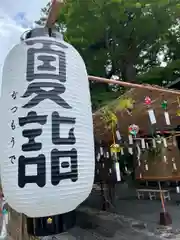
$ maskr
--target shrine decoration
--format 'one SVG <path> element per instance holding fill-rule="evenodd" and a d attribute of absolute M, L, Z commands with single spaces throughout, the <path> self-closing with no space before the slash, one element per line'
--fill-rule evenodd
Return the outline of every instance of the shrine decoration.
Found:
<path fill-rule="evenodd" d="M 134 124 L 133 124 L 129 126 L 128 130 L 130 135 L 134 136 L 135 137 L 136 137 L 139 131 L 139 126 L 138 126 Z"/>
<path fill-rule="evenodd" d="M 118 161 L 118 153 L 120 153 L 121 149 L 120 145 L 118 144 L 113 143 L 110 147 L 110 150 L 112 158 L 114 161 L 114 169 L 116 173 L 116 178 L 117 182 L 120 182 L 121 181 L 120 166 L 119 162 Z"/>
<path fill-rule="evenodd" d="M 9 53 L 5 61 L 3 69 L 2 86 L 2 93 L 0 101 L 1 110 L 3 113 L 3 118 L 1 118 L 1 147 L 3 150 L 1 153 L 1 176 L 3 191 L 8 204 L 16 211 L 24 214 L 31 218 L 36 218 L 64 214 L 71 212 L 89 196 L 93 186 L 95 161 L 93 127 L 91 104 L 87 71 L 83 60 L 77 51 L 69 44 L 54 37 L 49 37 L 46 28 L 35 28 L 30 33 L 30 37 L 14 47 Z"/>
<path fill-rule="evenodd" d="M 148 113 L 150 121 L 152 125 L 155 124 L 156 124 L 156 119 L 154 111 L 151 106 L 152 102 L 151 98 L 148 96 L 146 96 L 144 102 L 144 103 L 147 107 L 148 109 Z"/>
<path fill-rule="evenodd" d="M 119 144 L 113 144 L 110 146 L 110 150 L 111 154 L 118 153 L 121 151 L 121 148 Z"/>
<path fill-rule="evenodd" d="M 165 121 L 167 125 L 171 125 L 169 114 L 167 110 L 167 103 L 168 105 L 167 100 L 163 100 L 161 104 L 161 106 L 164 111 L 164 113 Z"/>
<path fill-rule="evenodd" d="M 132 145 L 128 147 L 128 150 L 129 154 L 133 155 L 133 146 L 132 148 L 133 142 L 133 138 L 131 134 L 129 134 L 128 137 L 129 141 L 129 145 Z"/>
<path fill-rule="evenodd" d="M 129 140 L 129 144 L 132 145 L 133 145 L 133 136 L 135 138 L 137 135 L 139 131 L 139 127 L 137 125 L 133 124 L 132 124 L 128 127 L 128 131 L 129 135 L 128 136 Z M 132 156 L 133 153 L 133 149 L 131 146 L 129 147 L 128 148 L 129 155 L 130 153 Z"/>

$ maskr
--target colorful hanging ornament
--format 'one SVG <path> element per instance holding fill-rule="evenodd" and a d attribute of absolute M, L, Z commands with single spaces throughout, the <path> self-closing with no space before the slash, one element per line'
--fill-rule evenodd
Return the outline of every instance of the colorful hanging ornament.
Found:
<path fill-rule="evenodd" d="M 150 97 L 148 96 L 146 96 L 144 102 L 145 104 L 149 106 L 149 104 L 150 106 L 152 102 Z"/>
<path fill-rule="evenodd" d="M 167 110 L 167 104 L 168 106 L 167 100 L 163 100 L 161 104 L 162 109 L 164 110 L 164 114 L 165 120 L 167 125 L 171 125 L 170 120 L 169 114 Z"/>
<path fill-rule="evenodd" d="M 163 101 L 161 104 L 162 109 L 167 110 L 167 102 L 168 101 L 164 100 Z"/>
<path fill-rule="evenodd" d="M 52 224 L 52 218 L 48 218 L 47 221 L 48 224 Z"/>
<path fill-rule="evenodd" d="M 128 129 L 129 133 L 130 134 L 136 137 L 136 135 L 137 135 L 139 131 L 139 127 L 137 125 L 133 124 L 131 125 L 130 125 Z"/>
<path fill-rule="evenodd" d="M 113 144 L 110 146 L 110 150 L 111 154 L 120 152 L 121 150 L 121 148 L 119 144 Z"/>
<path fill-rule="evenodd" d="M 150 97 L 148 96 L 146 96 L 144 102 L 145 104 L 148 108 L 148 113 L 151 124 L 156 124 L 156 119 L 155 114 L 153 109 L 151 108 L 150 107 L 152 103 L 152 101 Z"/>

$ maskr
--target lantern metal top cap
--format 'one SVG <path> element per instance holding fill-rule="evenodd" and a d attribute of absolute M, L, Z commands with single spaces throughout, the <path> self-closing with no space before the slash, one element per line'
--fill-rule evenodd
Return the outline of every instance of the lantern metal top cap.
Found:
<path fill-rule="evenodd" d="M 55 38 L 59 40 L 63 40 L 63 35 L 59 32 L 55 31 L 57 30 L 51 29 L 51 34 L 49 33 L 49 29 L 44 27 L 36 27 L 38 28 L 34 28 L 23 33 L 21 37 L 21 41 L 23 41 L 30 38 L 41 37 L 51 37 Z"/>

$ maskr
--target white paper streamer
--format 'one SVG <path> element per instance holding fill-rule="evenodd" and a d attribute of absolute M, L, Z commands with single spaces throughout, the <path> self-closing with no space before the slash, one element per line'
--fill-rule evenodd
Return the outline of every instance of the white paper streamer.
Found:
<path fill-rule="evenodd" d="M 145 166 L 145 170 L 148 171 L 148 164 L 146 162 Z"/>
<path fill-rule="evenodd" d="M 140 172 L 140 178 L 142 178 L 142 174 Z"/>
<path fill-rule="evenodd" d="M 143 139 L 141 139 L 141 145 L 142 149 L 145 149 L 145 140 Z"/>
<path fill-rule="evenodd" d="M 155 124 L 156 122 L 156 118 L 154 112 L 154 110 L 153 109 L 149 109 L 148 111 L 149 117 L 151 124 Z"/>
<path fill-rule="evenodd" d="M 173 169 L 176 170 L 177 170 L 176 163 L 174 161 L 173 165 Z"/>
<path fill-rule="evenodd" d="M 104 148 L 100 147 L 100 155 L 102 156 L 104 154 L 103 149 Z"/>
<path fill-rule="evenodd" d="M 101 156 L 99 152 L 97 155 L 97 161 L 99 161 Z"/>
<path fill-rule="evenodd" d="M 121 149 L 120 152 L 121 150 L 121 155 L 124 155 L 124 149 L 122 147 Z"/>
<path fill-rule="evenodd" d="M 141 150 L 138 144 L 136 145 L 137 147 L 137 158 L 139 161 L 141 154 Z"/>
<path fill-rule="evenodd" d="M 167 143 L 166 138 L 163 138 L 163 141 L 164 147 L 167 147 Z"/>
<path fill-rule="evenodd" d="M 109 157 L 109 152 L 106 152 L 106 157 L 109 158 L 110 156 Z"/>
<path fill-rule="evenodd" d="M 174 135 L 173 137 L 173 144 L 176 148 L 177 144 L 176 137 Z"/>
<path fill-rule="evenodd" d="M 156 142 L 154 138 L 153 137 L 152 142 L 153 148 L 156 148 Z"/>
<path fill-rule="evenodd" d="M 149 149 L 149 145 L 147 141 L 146 144 L 146 148 Z"/>
<path fill-rule="evenodd" d="M 133 144 L 133 140 L 132 135 L 128 135 L 129 140 L 129 144 Z"/>
<path fill-rule="evenodd" d="M 119 130 L 116 130 L 116 135 L 118 140 L 121 140 L 121 136 Z"/>
<path fill-rule="evenodd" d="M 167 125 L 171 125 L 170 120 L 169 113 L 168 112 L 164 112 L 165 120 Z"/>
<path fill-rule="evenodd" d="M 120 169 L 119 164 L 117 161 L 115 164 L 115 168 L 116 174 L 117 182 L 121 181 Z"/>
<path fill-rule="evenodd" d="M 167 163 L 167 158 L 164 154 L 163 158 L 165 163 Z"/>
<path fill-rule="evenodd" d="M 179 186 L 176 186 L 176 193 L 180 193 L 180 189 Z"/>
<path fill-rule="evenodd" d="M 133 155 L 133 149 L 132 148 L 128 148 L 128 152 L 132 155 Z"/>
<path fill-rule="evenodd" d="M 172 158 L 173 166 L 173 168 L 176 172 L 177 169 L 175 161 L 175 158 Z"/>

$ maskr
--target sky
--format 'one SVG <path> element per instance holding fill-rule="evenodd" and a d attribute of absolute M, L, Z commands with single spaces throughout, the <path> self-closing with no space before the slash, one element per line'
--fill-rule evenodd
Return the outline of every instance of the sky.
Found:
<path fill-rule="evenodd" d="M 39 19 L 41 15 L 41 8 L 45 7 L 48 2 L 48 0 L 7 0 L 1 0 L 0 9 L 0 89 L 1 87 L 2 71 L 3 65 L 5 58 L 12 47 L 18 43 L 21 35 L 24 31 L 30 28 L 34 25 L 34 21 L 39 20 Z"/>

